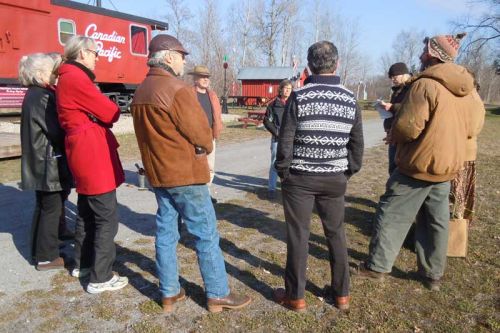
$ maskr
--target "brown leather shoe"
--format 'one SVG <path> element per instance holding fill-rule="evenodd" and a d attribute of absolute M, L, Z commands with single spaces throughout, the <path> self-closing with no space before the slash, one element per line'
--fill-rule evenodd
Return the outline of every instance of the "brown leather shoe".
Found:
<path fill-rule="evenodd" d="M 356 277 L 369 279 L 375 281 L 382 281 L 385 279 L 386 273 L 382 273 L 378 272 L 372 270 L 367 267 L 365 262 L 363 262 L 358 265 L 357 269 L 353 272 Z"/>
<path fill-rule="evenodd" d="M 274 298 L 277 303 L 284 306 L 289 309 L 296 312 L 302 312 L 306 311 L 306 304 L 305 299 L 299 299 L 293 300 L 289 298 L 286 294 L 286 293 L 285 289 L 281 288 L 279 288 L 274 291 Z"/>
<path fill-rule="evenodd" d="M 344 296 L 340 297 L 335 297 L 335 306 L 340 310 L 344 312 L 348 312 L 350 307 L 349 303 L 350 301 L 350 296 Z"/>
<path fill-rule="evenodd" d="M 244 307 L 251 303 L 251 299 L 249 296 L 238 294 L 231 292 L 227 297 L 223 298 L 208 298 L 207 303 L 207 307 L 209 312 L 221 312 L 224 308 L 229 309 L 239 309 Z"/>
<path fill-rule="evenodd" d="M 45 271 L 58 269 L 62 269 L 66 268 L 63 266 L 65 265 L 64 260 L 62 257 L 59 257 L 55 259 L 48 263 L 38 263 L 35 268 L 39 271 Z"/>
<path fill-rule="evenodd" d="M 173 311 L 175 303 L 183 300 L 186 298 L 185 294 L 185 290 L 182 288 L 180 288 L 180 292 L 176 295 L 171 297 L 164 297 L 162 298 L 162 302 L 163 312 L 165 313 L 169 313 Z"/>

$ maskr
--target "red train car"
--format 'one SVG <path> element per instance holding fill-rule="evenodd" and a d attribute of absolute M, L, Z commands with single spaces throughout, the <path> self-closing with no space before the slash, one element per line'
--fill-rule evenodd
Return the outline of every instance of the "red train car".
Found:
<path fill-rule="evenodd" d="M 144 78 L 147 71 L 147 64 L 148 44 L 152 37 L 152 32 L 156 30 L 168 30 L 167 23 L 67 0 L 0 0 L 0 87 L 13 87 L 18 86 L 17 71 L 19 60 L 24 55 L 36 52 L 58 52 L 62 53 L 65 41 L 73 35 L 84 35 L 95 39 L 99 49 L 99 61 L 95 70 L 96 80 L 101 90 L 115 100 L 123 108 L 127 107 L 134 90 Z"/>

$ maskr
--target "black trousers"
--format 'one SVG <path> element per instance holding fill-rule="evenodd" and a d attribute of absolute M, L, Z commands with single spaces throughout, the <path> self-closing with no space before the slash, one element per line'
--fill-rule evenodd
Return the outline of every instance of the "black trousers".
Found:
<path fill-rule="evenodd" d="M 36 191 L 36 204 L 32 222 L 31 235 L 31 255 L 34 263 L 46 261 L 51 261 L 59 257 L 59 250 L 58 229 L 64 203 L 68 193 L 64 191 L 49 192 L 43 191 Z"/>
<path fill-rule="evenodd" d="M 75 236 L 75 263 L 77 268 L 91 268 L 90 279 L 90 283 L 100 283 L 108 281 L 113 277 L 112 268 L 116 255 L 116 251 L 114 240 L 118 230 L 118 222 L 117 209 L 116 190 L 107 193 L 96 195 L 87 195 L 79 194 L 77 203 L 78 209 L 78 216 L 76 221 Z"/>
<path fill-rule="evenodd" d="M 346 190 L 347 180 L 343 174 L 324 176 L 291 174 L 282 182 L 283 202 L 287 231 L 287 258 L 285 274 L 285 285 L 287 296 L 291 299 L 297 299 L 304 298 L 308 252 L 308 244 L 310 233 L 310 221 L 313 208 L 315 204 L 322 223 L 329 252 L 331 276 L 332 296 L 337 297 L 349 295 L 349 284 L 350 280 L 344 224 L 344 195 Z"/>

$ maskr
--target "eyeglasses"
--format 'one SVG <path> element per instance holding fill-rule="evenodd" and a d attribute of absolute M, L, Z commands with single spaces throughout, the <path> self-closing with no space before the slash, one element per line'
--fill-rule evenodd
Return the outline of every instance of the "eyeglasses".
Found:
<path fill-rule="evenodd" d="M 94 50 L 90 49 L 85 49 L 88 51 L 94 54 L 97 59 L 98 57 L 98 52 Z"/>
<path fill-rule="evenodd" d="M 186 54 L 183 53 L 178 51 L 171 51 L 176 53 L 180 55 L 181 55 L 182 60 L 185 60 Z"/>

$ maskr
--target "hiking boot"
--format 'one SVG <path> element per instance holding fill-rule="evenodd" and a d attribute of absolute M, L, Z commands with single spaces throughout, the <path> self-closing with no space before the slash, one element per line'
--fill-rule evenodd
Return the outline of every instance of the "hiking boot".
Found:
<path fill-rule="evenodd" d="M 71 271 L 70 275 L 73 277 L 79 278 L 83 278 L 89 275 L 90 273 L 90 268 L 85 268 L 77 269 L 79 268 L 75 268 Z"/>
<path fill-rule="evenodd" d="M 212 197 L 211 198 L 212 205 L 213 203 L 214 205 L 218 203 L 218 200 L 216 198 Z"/>
<path fill-rule="evenodd" d="M 305 299 L 301 298 L 302 299 L 291 299 L 286 295 L 286 291 L 282 288 L 279 288 L 274 291 L 274 300 L 279 304 L 293 311 L 298 312 L 305 312 L 306 310 L 307 305 L 306 304 Z"/>
<path fill-rule="evenodd" d="M 386 275 L 388 274 L 385 273 L 377 272 L 370 269 L 366 266 L 366 262 L 361 262 L 353 272 L 357 277 L 362 278 L 368 279 L 379 282 L 384 280 Z"/>
<path fill-rule="evenodd" d="M 186 297 L 184 288 L 180 288 L 180 292 L 176 295 L 171 297 L 163 297 L 162 300 L 162 304 L 163 312 L 165 313 L 169 313 L 173 311 L 175 303 L 184 300 Z"/>
<path fill-rule="evenodd" d="M 229 309 L 239 309 L 244 307 L 251 303 L 251 298 L 245 295 L 237 294 L 231 292 L 227 297 L 223 298 L 209 298 L 207 301 L 207 305 L 208 311 L 213 313 L 217 312 L 221 312 L 224 308 Z"/>
<path fill-rule="evenodd" d="M 101 283 L 89 283 L 86 290 L 88 293 L 95 294 L 100 293 L 106 291 L 111 291 L 120 289 L 125 287 L 128 283 L 128 278 L 126 277 L 122 277 L 118 275 L 114 275 L 109 281 Z"/>
<path fill-rule="evenodd" d="M 64 260 L 61 256 L 51 261 L 40 262 L 39 261 L 35 267 L 37 271 L 44 271 L 60 269 L 64 269 Z"/>

